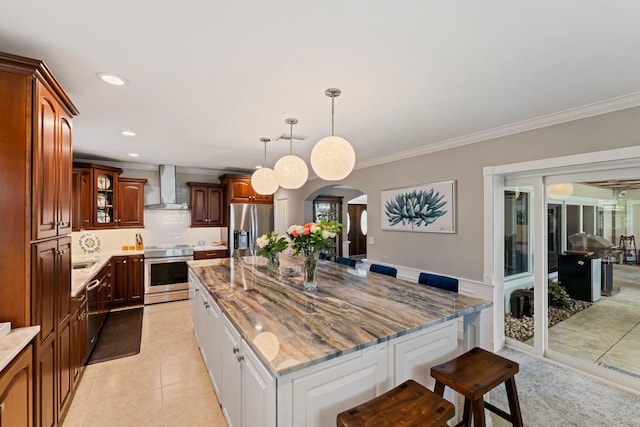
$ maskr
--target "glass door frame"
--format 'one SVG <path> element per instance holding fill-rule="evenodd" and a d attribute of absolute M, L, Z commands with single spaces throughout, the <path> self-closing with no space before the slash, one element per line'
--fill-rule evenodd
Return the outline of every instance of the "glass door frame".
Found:
<path fill-rule="evenodd" d="M 640 146 L 629 147 L 497 166 L 488 166 L 483 169 L 484 181 L 484 237 L 483 282 L 493 288 L 493 350 L 497 351 L 507 344 L 525 352 L 534 354 L 574 368 L 640 392 L 640 381 L 548 349 L 547 330 L 547 309 L 546 294 L 548 286 L 545 279 L 542 285 L 534 287 L 534 297 L 537 305 L 545 305 L 543 310 L 536 308 L 536 314 L 534 318 L 535 335 L 533 347 L 522 343 L 507 341 L 504 334 L 505 301 L 504 296 L 504 197 L 505 183 L 525 182 L 534 183 L 534 194 L 545 194 L 545 197 L 535 197 L 533 217 L 534 225 L 538 238 L 534 238 L 534 283 L 546 277 L 547 237 L 546 204 L 546 184 L 606 179 L 614 175 L 618 178 L 630 178 L 637 177 L 640 166 Z"/>
<path fill-rule="evenodd" d="M 529 257 L 530 265 L 528 270 L 533 280 L 534 296 L 534 339 L 533 346 L 511 338 L 505 337 L 506 343 L 515 348 L 521 348 L 542 356 L 547 345 L 547 307 L 547 268 L 546 236 L 547 232 L 547 213 L 544 180 L 542 176 L 533 176 L 531 177 L 505 177 L 503 193 L 505 188 L 518 187 L 525 187 L 534 189 L 529 193 L 529 216 L 528 221 Z M 544 242 L 538 242 L 543 237 Z"/>

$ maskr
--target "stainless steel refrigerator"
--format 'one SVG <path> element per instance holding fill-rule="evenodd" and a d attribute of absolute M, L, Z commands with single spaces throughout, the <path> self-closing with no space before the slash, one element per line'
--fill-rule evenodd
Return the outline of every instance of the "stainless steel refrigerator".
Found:
<path fill-rule="evenodd" d="M 242 256 L 255 255 L 258 249 L 256 245 L 256 239 L 262 235 L 273 230 L 274 224 L 273 205 L 253 204 L 230 204 L 229 242 L 230 256 L 235 257 Z"/>

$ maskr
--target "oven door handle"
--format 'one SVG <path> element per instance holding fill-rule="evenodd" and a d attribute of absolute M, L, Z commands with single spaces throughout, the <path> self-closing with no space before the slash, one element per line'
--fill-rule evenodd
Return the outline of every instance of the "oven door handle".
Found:
<path fill-rule="evenodd" d="M 89 291 L 91 291 L 95 289 L 100 285 L 100 280 L 98 279 L 93 280 L 89 286 L 88 284 L 86 290 Z"/>

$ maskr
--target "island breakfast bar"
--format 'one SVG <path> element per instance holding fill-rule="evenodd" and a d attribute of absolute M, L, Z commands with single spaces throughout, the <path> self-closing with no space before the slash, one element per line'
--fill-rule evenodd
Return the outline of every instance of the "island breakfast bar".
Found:
<path fill-rule="evenodd" d="M 229 426 L 277 426 L 282 427 L 335 425 L 335 417 L 341 411 L 370 399 L 411 378 L 429 386 L 433 383 L 429 373 L 430 367 L 454 356 L 457 345 L 457 318 L 464 317 L 464 349 L 475 346 L 488 347 L 488 312 L 491 302 L 341 265 L 328 261 L 319 263 L 317 273 L 318 291 L 302 292 L 302 276 L 285 277 L 267 268 L 265 260 L 259 257 L 246 257 L 239 260 L 223 259 L 189 262 L 190 301 L 192 305 L 194 330 L 211 380 Z M 297 262 L 295 258 L 286 258 L 283 263 Z"/>

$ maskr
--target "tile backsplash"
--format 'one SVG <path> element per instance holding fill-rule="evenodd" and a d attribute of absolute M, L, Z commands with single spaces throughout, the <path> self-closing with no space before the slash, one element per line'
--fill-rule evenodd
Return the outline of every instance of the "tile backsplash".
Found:
<path fill-rule="evenodd" d="M 144 245 L 175 244 L 191 244 L 196 245 L 203 240 L 208 246 L 214 242 L 227 242 L 227 227 L 206 227 L 190 228 L 190 210 L 158 210 L 144 209 L 145 228 L 127 229 L 94 230 L 86 231 L 93 233 L 100 239 L 100 251 L 119 251 L 125 245 L 135 245 L 135 236 L 137 232 L 143 236 Z M 84 231 L 72 233 L 73 254 L 82 254 L 78 241 Z"/>

